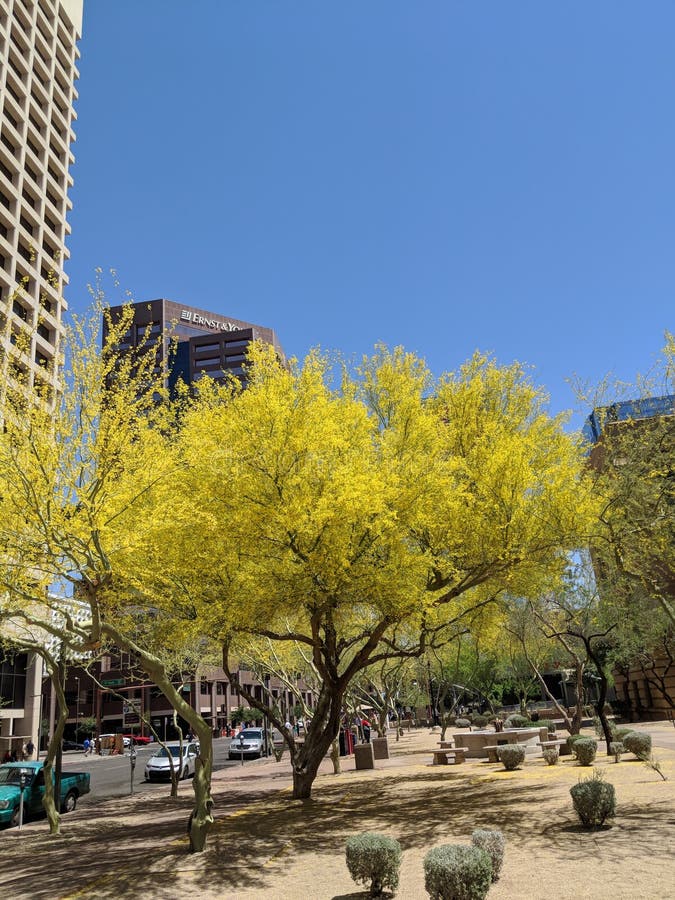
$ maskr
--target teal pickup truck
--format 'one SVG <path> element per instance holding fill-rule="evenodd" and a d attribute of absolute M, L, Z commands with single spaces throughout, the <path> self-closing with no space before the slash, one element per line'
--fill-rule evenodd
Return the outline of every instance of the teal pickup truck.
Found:
<path fill-rule="evenodd" d="M 43 812 L 42 799 L 44 795 L 44 776 L 42 760 L 0 764 L 0 824 L 19 825 L 19 815 L 21 774 L 24 773 L 24 817 Z M 90 773 L 81 773 L 61 772 L 60 805 L 63 812 L 73 811 L 80 796 L 90 791 Z"/>

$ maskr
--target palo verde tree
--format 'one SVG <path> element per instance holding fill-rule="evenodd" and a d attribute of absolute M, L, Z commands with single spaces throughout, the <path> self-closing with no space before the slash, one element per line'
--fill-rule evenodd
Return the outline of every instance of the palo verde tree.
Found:
<path fill-rule="evenodd" d="M 98 296 L 90 315 L 79 320 L 76 316 L 67 330 L 62 389 L 53 404 L 46 403 L 39 391 L 19 382 L 7 385 L 5 429 L 0 436 L 0 575 L 6 614 L 13 608 L 26 617 L 36 610 L 42 622 L 45 608 L 53 610 L 58 621 L 62 605 L 50 589 L 57 584 L 72 596 L 84 614 L 66 618 L 57 636 L 67 644 L 98 652 L 110 644 L 133 653 L 143 668 L 200 738 L 201 758 L 194 781 L 195 801 L 189 829 L 192 849 L 202 849 L 212 820 L 210 786 L 212 760 L 210 727 L 176 689 L 160 655 L 152 651 L 157 642 L 152 603 L 138 578 L 138 554 L 152 544 L 159 523 L 163 540 L 168 519 L 176 531 L 188 526 L 172 502 L 172 488 L 181 468 L 173 449 L 181 400 L 169 403 L 163 383 L 164 372 L 156 372 L 156 348 L 146 341 L 136 354 L 119 352 L 132 318 L 128 308 L 117 322 L 110 320 Z M 107 322 L 107 338 L 102 341 L 102 320 Z M 173 544 L 163 544 L 162 553 L 170 555 Z M 189 631 L 185 624 L 180 639 Z"/>
<path fill-rule="evenodd" d="M 413 355 L 381 348 L 354 373 L 344 370 L 339 384 L 332 381 L 329 360 L 313 352 L 302 366 L 285 367 L 264 347 L 252 349 L 246 390 L 212 388 L 184 416 L 179 438 L 185 466 L 180 503 L 201 522 L 197 540 L 182 532 L 179 555 L 190 560 L 191 571 L 180 586 L 167 567 L 161 593 L 168 612 L 179 607 L 174 597 L 187 597 L 208 634 L 222 643 L 224 668 L 235 685 L 238 678 L 231 661 L 249 640 L 263 637 L 274 643 L 304 646 L 321 678 L 316 706 L 304 743 L 291 749 L 294 798 L 309 798 L 318 767 L 338 731 L 346 690 L 358 673 L 389 658 L 413 658 L 442 642 L 479 608 L 496 608 L 492 599 L 505 588 L 527 595 L 556 579 L 565 551 L 584 542 L 592 505 L 578 445 L 545 410 L 545 399 L 517 365 L 504 367 L 478 355 L 458 372 L 434 382 L 423 363 Z M 243 694 L 249 704 L 262 710 L 277 727 L 284 726 L 260 698 Z"/>

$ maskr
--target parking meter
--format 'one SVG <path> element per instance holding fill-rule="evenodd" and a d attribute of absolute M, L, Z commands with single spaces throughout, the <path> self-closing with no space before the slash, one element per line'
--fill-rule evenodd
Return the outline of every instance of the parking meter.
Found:
<path fill-rule="evenodd" d="M 244 761 L 244 739 L 243 734 L 244 733 L 240 732 L 239 736 L 240 752 L 240 756 L 241 764 L 243 767 Z"/>
<path fill-rule="evenodd" d="M 29 772 L 25 769 L 21 769 L 19 776 L 20 795 L 19 806 L 19 829 L 22 829 L 23 823 L 24 795 L 24 789 L 28 780 Z"/>
<path fill-rule="evenodd" d="M 137 753 L 136 748 L 132 745 L 129 755 L 130 763 L 130 793 L 133 794 L 134 772 L 136 763 Z"/>

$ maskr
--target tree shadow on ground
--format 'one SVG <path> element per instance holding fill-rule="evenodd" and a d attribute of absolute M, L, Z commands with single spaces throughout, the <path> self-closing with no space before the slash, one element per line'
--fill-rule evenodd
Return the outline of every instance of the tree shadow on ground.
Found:
<path fill-rule="evenodd" d="M 215 890 L 225 897 L 269 891 L 283 883 L 283 873 L 289 866 L 316 867 L 316 858 L 343 858 L 346 838 L 358 831 L 376 831 L 397 837 L 403 849 L 418 851 L 441 844 L 467 841 L 475 827 L 499 828 L 509 834 L 509 843 L 528 853 L 539 838 L 552 847 L 561 863 L 585 859 L 590 855 L 632 858 L 636 854 L 664 858 L 674 840 L 669 806 L 649 805 L 619 803 L 617 822 L 606 830 L 589 832 L 579 827 L 569 796 L 558 783 L 525 779 L 518 774 L 465 767 L 427 767 L 376 773 L 347 772 L 340 776 L 321 776 L 316 783 L 311 801 L 292 801 L 288 789 L 288 772 L 266 773 L 267 787 L 262 789 L 257 775 L 241 775 L 236 782 L 220 781 L 214 785 L 216 820 L 205 853 L 189 855 L 185 830 L 193 798 L 185 793 L 176 802 L 156 795 L 135 799 L 136 814 L 129 815 L 128 798 L 95 807 L 95 820 L 85 804 L 64 820 L 65 835 L 52 840 L 46 836 L 46 824 L 2 836 L 1 896 L 53 900 L 71 895 L 91 895 L 100 898 L 134 896 L 161 897 L 211 895 Z M 361 890 L 339 895 L 334 900 L 363 900 L 369 892 Z"/>

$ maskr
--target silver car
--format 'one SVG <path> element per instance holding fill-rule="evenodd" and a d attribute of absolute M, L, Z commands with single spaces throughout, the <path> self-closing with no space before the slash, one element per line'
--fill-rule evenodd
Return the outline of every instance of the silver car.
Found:
<path fill-rule="evenodd" d="M 171 778 L 171 767 L 178 772 L 178 777 L 184 779 L 195 774 L 196 759 L 199 755 L 199 744 L 185 741 L 182 746 L 182 756 L 180 742 L 172 742 L 163 747 L 159 747 L 153 756 L 149 758 L 145 768 L 145 777 L 148 781 Z"/>
<path fill-rule="evenodd" d="M 229 747 L 228 754 L 230 760 L 234 760 L 244 758 L 258 758 L 262 756 L 264 752 L 264 732 L 263 728 L 252 727 L 243 729 L 232 741 Z"/>

